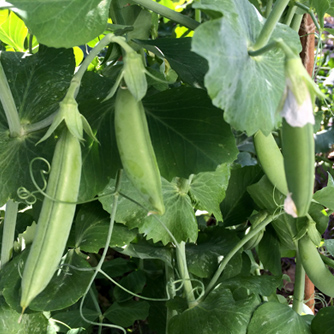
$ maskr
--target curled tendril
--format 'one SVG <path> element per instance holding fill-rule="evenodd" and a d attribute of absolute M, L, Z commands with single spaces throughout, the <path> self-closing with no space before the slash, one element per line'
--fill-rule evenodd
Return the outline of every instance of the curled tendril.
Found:
<path fill-rule="evenodd" d="M 45 175 L 47 175 L 50 173 L 51 169 L 50 163 L 45 159 L 41 157 L 33 158 L 29 165 L 29 171 L 32 182 L 37 190 L 35 191 L 30 191 L 28 190 L 24 187 L 19 187 L 17 191 L 17 193 L 18 197 L 22 200 L 28 205 L 32 205 L 36 203 L 37 199 L 38 198 L 34 195 L 37 193 L 43 193 L 41 194 L 46 195 L 44 192 L 47 186 L 47 183 Z M 42 161 L 46 164 L 47 168 L 47 170 L 41 169 L 40 172 L 41 177 L 43 184 L 42 188 L 38 185 L 33 174 L 33 163 L 37 160 Z"/>
<path fill-rule="evenodd" d="M 34 194 L 39 191 L 32 192 L 28 191 L 25 187 L 19 187 L 17 191 L 17 193 L 18 197 L 22 200 L 28 205 L 32 205 L 36 203 L 37 199 L 35 195 Z"/>

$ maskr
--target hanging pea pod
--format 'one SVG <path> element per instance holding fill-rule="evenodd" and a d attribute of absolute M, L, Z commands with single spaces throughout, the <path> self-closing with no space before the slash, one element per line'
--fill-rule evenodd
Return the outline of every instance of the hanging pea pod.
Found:
<path fill-rule="evenodd" d="M 77 201 L 80 183 L 82 162 L 80 142 L 65 128 L 59 138 L 55 149 L 51 166 L 51 171 L 46 192 L 48 196 L 44 198 L 42 207 L 38 221 L 36 233 L 26 262 L 25 262 L 21 285 L 22 289 L 21 299 L 20 303 L 23 311 L 28 307 L 31 302 L 39 293 L 43 291 L 50 281 L 58 267 L 65 248 L 70 231 L 76 207 L 73 203 Z"/>
<path fill-rule="evenodd" d="M 161 179 L 159 170 L 150 137 L 144 108 L 141 101 L 137 101 L 129 90 L 120 88 L 117 93 L 115 105 L 115 133 L 119 152 L 123 167 L 128 177 L 136 188 L 141 194 L 155 209 L 159 214 L 163 214 L 165 210 L 162 195 Z"/>
<path fill-rule="evenodd" d="M 266 136 L 259 130 L 254 136 L 254 144 L 256 151 L 258 159 L 265 173 L 270 181 L 282 194 L 287 195 L 288 191 L 285 174 L 284 167 L 284 163 L 282 154 L 272 134 Z"/>
<path fill-rule="evenodd" d="M 319 290 L 330 297 L 334 297 L 334 277 L 333 275 L 326 266 L 321 258 L 321 257 L 314 244 L 306 233 L 298 242 L 299 251 L 300 255 L 301 262 L 304 268 L 306 273 L 310 279 Z"/>
<path fill-rule="evenodd" d="M 313 124 L 308 123 L 302 127 L 293 127 L 290 125 L 283 118 L 282 133 L 282 145 L 284 157 L 284 165 L 289 192 L 295 207 L 296 212 L 296 216 L 301 217 L 307 214 L 312 200 L 314 183 L 314 171 L 315 157 L 313 131 Z"/>

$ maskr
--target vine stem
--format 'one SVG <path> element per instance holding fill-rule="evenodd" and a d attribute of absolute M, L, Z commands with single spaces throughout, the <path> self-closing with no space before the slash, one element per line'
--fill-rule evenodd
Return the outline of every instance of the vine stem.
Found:
<path fill-rule="evenodd" d="M 268 0 L 266 6 L 265 17 L 268 18 L 268 16 L 269 16 L 272 9 L 273 1 L 274 0 Z"/>
<path fill-rule="evenodd" d="M 110 223 L 109 227 L 106 241 L 104 249 L 99 262 L 94 269 L 94 274 L 93 274 L 89 283 L 87 287 L 84 295 L 80 303 L 80 316 L 87 322 L 91 324 L 96 325 L 101 327 L 102 325 L 101 323 L 96 323 L 91 321 L 84 317 L 83 312 L 83 305 L 85 298 L 88 293 L 98 273 L 100 272 L 108 251 L 110 243 L 114 225 L 118 202 L 119 195 L 118 191 L 119 191 L 121 175 L 121 170 L 117 176 L 117 182 L 116 182 L 114 198 L 112 207 L 112 211 L 110 217 Z M 121 327 L 116 325 L 102 324 L 104 326 L 121 330 L 125 334 L 127 332 Z"/>
<path fill-rule="evenodd" d="M 293 297 L 293 307 L 292 305 L 293 310 L 299 314 L 303 313 L 302 312 L 304 296 L 305 282 L 305 271 L 302 265 L 298 248 L 298 244 L 297 247 L 296 259 L 295 276 L 294 292 Z"/>
<path fill-rule="evenodd" d="M 178 247 L 176 247 L 176 255 L 179 272 L 180 275 L 182 279 L 185 294 L 189 309 L 197 305 L 193 291 L 193 289 L 188 270 L 187 266 L 185 248 L 185 242 L 183 241 L 179 243 L 178 242 Z"/>
<path fill-rule="evenodd" d="M 1 60 L 0 61 L 0 100 L 2 104 L 6 117 L 8 124 L 11 137 L 17 137 L 21 135 L 21 127 L 19 115 L 17 110 L 13 96 L 8 83 L 7 78 L 2 65 Z"/>
<path fill-rule="evenodd" d="M 171 9 L 153 1 L 149 0 L 134 0 L 132 1 L 150 10 L 180 24 L 192 30 L 194 30 L 198 27 L 199 23 L 191 18 L 177 12 Z"/>
<path fill-rule="evenodd" d="M 282 14 L 289 3 L 290 0 L 277 0 L 270 14 L 263 27 L 253 48 L 255 50 L 259 49 L 263 47 L 268 43 L 273 32 L 282 15 Z"/>
<path fill-rule="evenodd" d="M 245 243 L 246 243 L 263 229 L 270 223 L 274 220 L 278 218 L 282 213 L 279 213 L 279 214 L 267 216 L 264 220 L 257 225 L 255 223 L 253 224 L 257 226 L 253 229 L 235 245 L 232 249 L 223 259 L 219 265 L 219 266 L 216 272 L 209 283 L 206 289 L 206 291 L 203 297 L 203 299 L 207 296 L 216 285 L 223 271 L 228 263 L 236 253 L 238 253 L 242 248 Z"/>
<path fill-rule="evenodd" d="M 2 239 L 1 252 L 1 268 L 10 260 L 12 252 L 15 235 L 15 230 L 19 203 L 12 200 L 9 200 L 6 204 L 6 208 Z"/>

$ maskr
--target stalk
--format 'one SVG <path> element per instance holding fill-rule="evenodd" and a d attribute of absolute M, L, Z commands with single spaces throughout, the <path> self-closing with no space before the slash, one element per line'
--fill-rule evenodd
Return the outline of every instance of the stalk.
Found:
<path fill-rule="evenodd" d="M 268 16 L 269 16 L 272 9 L 273 1 L 274 0 L 268 0 L 267 2 L 265 14 L 265 17 L 268 18 Z"/>
<path fill-rule="evenodd" d="M 19 203 L 12 200 L 9 200 L 6 204 L 6 208 L 4 224 L 3 231 L 1 251 L 1 268 L 10 260 L 12 253 L 13 245 L 15 234 L 15 230 Z"/>
<path fill-rule="evenodd" d="M 302 312 L 304 296 L 305 282 L 305 271 L 302 265 L 298 248 L 298 244 L 297 247 L 296 259 L 295 276 L 294 292 L 293 297 L 293 307 L 292 305 L 293 310 L 299 314 L 303 313 Z"/>
<path fill-rule="evenodd" d="M 174 271 L 169 265 L 165 263 L 165 271 L 166 281 L 168 285 L 168 291 L 170 299 L 173 299 L 175 296 L 175 289 L 172 288 L 169 284 L 169 282 L 171 282 L 175 281 L 174 272 Z M 177 311 L 167 307 L 166 324 L 166 334 L 168 334 L 168 325 L 170 320 L 176 315 L 177 315 Z"/>
<path fill-rule="evenodd" d="M 295 14 L 290 26 L 291 28 L 297 32 L 298 32 L 301 24 L 302 23 L 303 15 L 299 14 Z"/>
<path fill-rule="evenodd" d="M 17 137 L 21 135 L 21 127 L 19 115 L 17 110 L 13 96 L 11 91 L 2 65 L 0 60 L 0 100 L 2 104 L 6 117 L 8 124 L 11 137 Z"/>
<path fill-rule="evenodd" d="M 236 253 L 237 253 L 242 249 L 243 245 L 249 241 L 249 240 L 263 229 L 270 223 L 281 215 L 281 213 L 274 215 L 270 215 L 261 222 L 258 225 L 254 224 L 256 227 L 252 230 L 240 240 L 224 258 L 220 264 L 216 272 L 209 283 L 206 289 L 206 291 L 203 297 L 204 298 L 207 296 L 216 285 L 223 271 L 228 263 Z"/>
<path fill-rule="evenodd" d="M 277 0 L 268 18 L 265 23 L 255 44 L 253 47 L 254 51 L 263 47 L 268 43 L 273 32 L 281 16 L 288 4 L 290 0 Z"/>
<path fill-rule="evenodd" d="M 289 7 L 287 15 L 284 21 L 284 24 L 288 25 L 289 26 L 290 26 L 295 15 L 296 9 L 297 9 L 295 5 Z"/>
<path fill-rule="evenodd" d="M 179 243 L 178 244 L 176 248 L 176 255 L 179 272 L 180 275 L 182 279 L 185 293 L 189 309 L 197 305 L 193 291 L 193 289 L 188 270 L 186 262 L 185 243 L 183 241 Z"/>
<path fill-rule="evenodd" d="M 179 13 L 160 4 L 150 0 L 134 0 L 132 1 L 150 10 L 182 25 L 192 30 L 194 30 L 198 27 L 199 23 L 200 22 L 197 22 L 191 18 Z"/>

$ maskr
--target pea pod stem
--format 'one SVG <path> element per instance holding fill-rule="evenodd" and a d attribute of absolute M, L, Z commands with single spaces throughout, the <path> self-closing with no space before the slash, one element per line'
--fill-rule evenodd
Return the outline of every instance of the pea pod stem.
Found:
<path fill-rule="evenodd" d="M 18 212 L 18 207 L 19 203 L 12 200 L 9 200 L 6 204 L 6 209 L 4 222 L 2 239 L 1 250 L 1 268 L 10 260 L 13 248 L 13 245 L 15 234 L 16 221 Z"/>
<path fill-rule="evenodd" d="M 269 215 L 260 223 L 239 241 L 223 259 L 219 265 L 219 266 L 216 272 L 209 283 L 206 289 L 206 291 L 203 298 L 205 298 L 211 291 L 216 285 L 218 280 L 223 272 L 223 271 L 228 263 L 236 253 L 237 253 L 242 249 L 243 245 L 256 235 L 269 224 L 274 220 L 278 218 L 282 213 L 280 213 L 273 215 Z"/>

